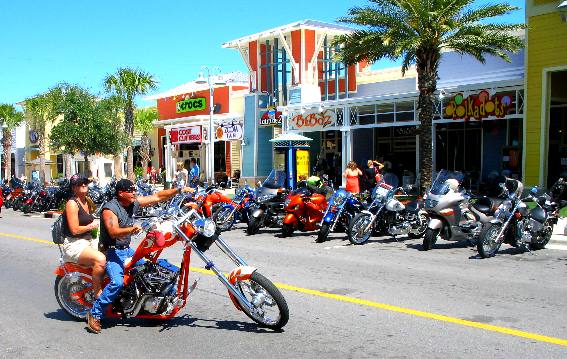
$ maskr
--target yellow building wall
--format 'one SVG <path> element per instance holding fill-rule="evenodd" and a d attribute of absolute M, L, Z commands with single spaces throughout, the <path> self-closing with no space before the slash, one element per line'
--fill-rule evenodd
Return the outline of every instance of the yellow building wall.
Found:
<path fill-rule="evenodd" d="M 544 185 L 540 181 L 540 173 L 545 173 L 546 169 L 540 166 L 541 153 L 540 148 L 540 143 L 547 140 L 547 128 L 545 137 L 541 139 L 542 111 L 542 106 L 549 107 L 549 96 L 546 89 L 542 89 L 544 69 L 554 67 L 567 66 L 567 23 L 562 22 L 559 12 L 555 11 L 550 13 L 530 17 L 527 19 L 528 31 L 527 60 L 526 82 L 527 94 L 525 112 L 525 135 L 524 144 L 526 149 L 525 160 L 525 171 L 524 182 L 528 185 Z M 547 104 L 541 103 L 545 97 Z M 550 111 L 546 109 L 546 117 Z M 544 159 L 548 154 L 544 153 Z M 543 165 L 547 165 L 545 159 Z"/>

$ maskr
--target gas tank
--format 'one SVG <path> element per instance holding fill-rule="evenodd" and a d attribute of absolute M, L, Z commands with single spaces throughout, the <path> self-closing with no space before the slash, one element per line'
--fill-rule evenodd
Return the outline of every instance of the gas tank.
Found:
<path fill-rule="evenodd" d="M 547 215 L 546 211 L 540 207 L 536 207 L 530 211 L 530 218 L 531 218 L 541 223 L 544 223 L 546 219 Z"/>
<path fill-rule="evenodd" d="M 310 201 L 316 205 L 320 210 L 325 210 L 327 206 L 326 198 L 324 195 L 315 193 L 311 196 L 311 200 Z"/>
<path fill-rule="evenodd" d="M 406 208 L 405 207 L 402 203 L 395 199 L 392 199 L 388 201 L 386 205 L 386 209 L 389 211 L 393 211 L 395 212 L 402 211 Z"/>

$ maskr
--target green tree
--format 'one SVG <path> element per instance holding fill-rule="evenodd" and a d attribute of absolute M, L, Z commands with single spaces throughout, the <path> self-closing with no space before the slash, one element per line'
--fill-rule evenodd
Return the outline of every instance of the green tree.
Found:
<path fill-rule="evenodd" d="M 24 115 L 29 127 L 37 133 L 38 137 L 37 141 L 39 150 L 40 170 L 40 179 L 41 183 L 45 183 L 45 174 L 46 170 L 45 161 L 45 155 L 47 152 L 47 145 L 48 137 L 46 131 L 48 124 L 56 120 L 58 113 L 57 107 L 61 100 L 61 96 L 63 95 L 61 86 L 57 85 L 46 92 L 29 98 L 24 101 Z"/>
<path fill-rule="evenodd" d="M 136 96 L 146 94 L 151 90 L 157 88 L 157 83 L 154 77 L 150 74 L 137 69 L 127 68 L 119 68 L 116 73 L 108 75 L 104 80 L 104 86 L 107 92 L 111 93 L 123 99 L 124 109 L 124 131 L 129 138 L 129 142 L 127 146 L 127 175 L 129 179 L 134 179 L 133 153 L 132 142 L 134 126 L 134 113 Z"/>
<path fill-rule="evenodd" d="M 88 156 L 99 153 L 106 154 L 115 154 L 124 146 L 125 140 L 123 133 L 115 130 L 115 119 L 114 108 L 107 103 L 112 100 L 105 99 L 99 100 L 87 90 L 75 85 L 63 85 L 63 94 L 57 107 L 61 118 L 51 130 L 50 139 L 50 146 L 67 154 L 83 153 L 85 161 L 85 173 L 87 170 Z"/>
<path fill-rule="evenodd" d="M 13 141 L 12 130 L 21 125 L 24 120 L 23 113 L 16 110 L 15 106 L 11 104 L 0 104 L 0 127 L 3 127 L 2 132 L 2 138 L 1 142 L 3 147 L 4 161 L 4 178 L 8 180 L 11 176 L 11 156 Z"/>
<path fill-rule="evenodd" d="M 135 111 L 134 122 L 134 128 L 138 131 L 142 132 L 141 140 L 141 144 L 139 154 L 142 161 L 143 174 L 147 177 L 147 171 L 148 163 L 151 159 L 150 154 L 150 140 L 149 136 L 153 129 L 153 122 L 158 119 L 158 115 L 157 108 L 153 107 L 138 109 Z"/>
<path fill-rule="evenodd" d="M 394 59 L 403 59 L 402 75 L 415 63 L 417 72 L 419 96 L 418 105 L 419 112 L 420 175 L 420 184 L 422 192 L 430 185 L 432 174 L 432 125 L 437 87 L 438 71 L 442 50 L 451 50 L 463 55 L 471 55 L 484 64 L 486 55 L 493 55 L 509 61 L 509 52 L 518 52 L 523 46 L 523 41 L 512 32 L 526 27 L 522 24 L 510 24 L 490 23 L 485 20 L 507 14 L 518 9 L 506 3 L 484 5 L 473 7 L 475 0 L 370 0 L 371 4 L 365 7 L 355 7 L 349 10 L 349 15 L 338 20 L 342 22 L 357 25 L 358 29 L 352 33 L 338 37 L 335 42 L 343 47 L 338 57 L 348 64 L 353 64 L 363 60 L 373 62 L 383 58 Z"/>

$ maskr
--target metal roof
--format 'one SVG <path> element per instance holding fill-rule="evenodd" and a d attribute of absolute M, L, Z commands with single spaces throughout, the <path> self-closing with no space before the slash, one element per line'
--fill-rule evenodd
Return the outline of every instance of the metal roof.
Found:
<path fill-rule="evenodd" d="M 324 31 L 330 34 L 335 35 L 349 33 L 354 31 L 354 29 L 346 26 L 333 23 L 329 23 L 315 20 L 306 19 L 257 33 L 226 42 L 222 44 L 222 48 L 238 48 L 238 44 L 274 36 L 281 32 L 285 34 L 294 30 L 305 29 Z"/>

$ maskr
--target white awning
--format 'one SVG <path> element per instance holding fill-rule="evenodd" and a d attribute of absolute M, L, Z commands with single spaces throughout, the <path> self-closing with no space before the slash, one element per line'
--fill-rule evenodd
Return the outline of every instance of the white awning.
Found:
<path fill-rule="evenodd" d="M 171 125 L 185 124 L 198 125 L 207 125 L 210 120 L 210 115 L 197 115 L 167 120 L 158 120 L 153 122 L 154 127 L 171 127 Z M 213 114 L 213 122 L 217 123 L 232 122 L 230 121 L 238 122 L 243 121 L 243 114 L 227 113 L 222 114 Z"/>
<path fill-rule="evenodd" d="M 269 140 L 270 142 L 285 141 L 314 141 L 311 138 L 294 133 L 287 133 L 279 136 L 275 138 Z"/>

